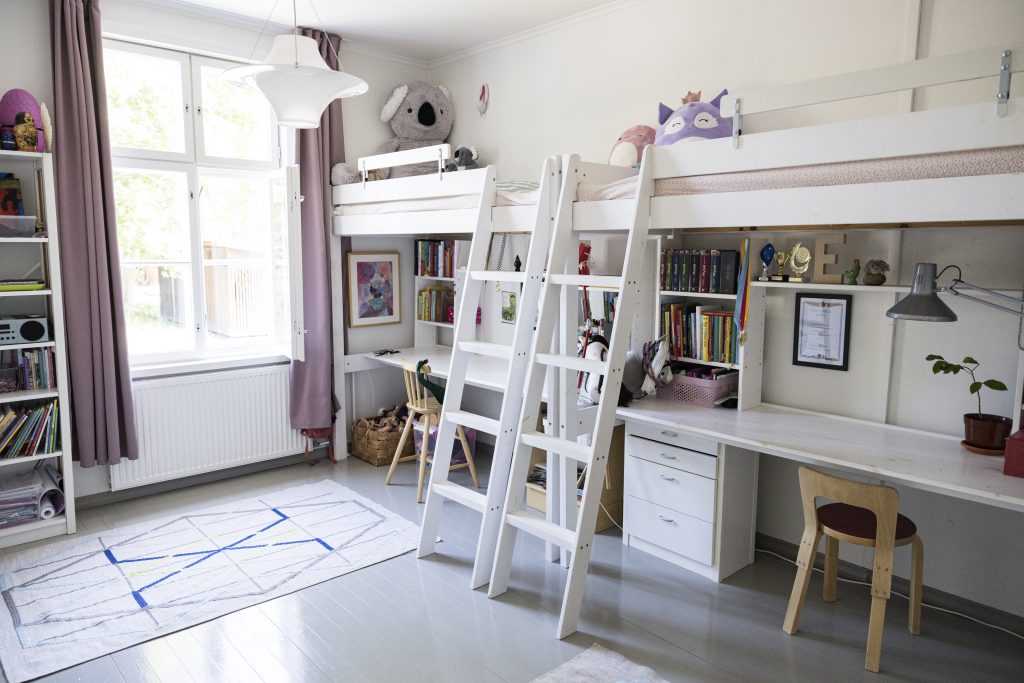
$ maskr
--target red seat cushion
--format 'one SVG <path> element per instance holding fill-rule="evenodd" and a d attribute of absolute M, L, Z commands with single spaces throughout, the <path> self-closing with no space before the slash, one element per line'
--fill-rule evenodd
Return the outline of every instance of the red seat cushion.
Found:
<path fill-rule="evenodd" d="M 866 539 L 876 539 L 876 519 L 874 513 L 868 509 L 854 506 L 843 503 L 830 503 L 817 508 L 817 515 L 819 523 L 826 527 L 846 535 Z M 897 514 L 897 518 L 895 539 L 900 540 L 914 536 L 916 532 L 916 526 L 913 521 L 901 514 Z"/>

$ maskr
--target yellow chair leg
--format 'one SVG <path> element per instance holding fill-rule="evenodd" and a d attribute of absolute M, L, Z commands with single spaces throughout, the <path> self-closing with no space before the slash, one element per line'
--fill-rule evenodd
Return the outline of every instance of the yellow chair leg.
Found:
<path fill-rule="evenodd" d="M 412 428 L 413 422 L 413 416 L 410 414 L 407 419 L 400 438 L 395 454 L 388 471 L 385 482 L 387 486 L 390 484 L 398 464 Z"/>
<path fill-rule="evenodd" d="M 909 630 L 912 635 L 920 635 L 921 608 L 923 584 L 923 541 L 916 535 L 912 542 L 912 568 L 909 613 Z"/>
<path fill-rule="evenodd" d="M 881 653 L 887 598 L 877 596 L 873 596 L 870 615 L 865 663 L 865 669 L 875 673 L 879 672 L 880 657 Z"/>
<path fill-rule="evenodd" d="M 816 554 L 820 539 L 821 532 L 815 529 L 805 529 L 797 559 L 797 571 L 783 627 L 785 632 L 792 635 L 796 633 L 803 608 Z"/>
<path fill-rule="evenodd" d="M 838 563 L 839 542 L 836 538 L 826 535 L 826 547 L 824 567 L 823 590 L 823 600 L 828 602 L 835 601 L 837 596 L 837 585 Z"/>
<path fill-rule="evenodd" d="M 475 463 L 462 425 L 457 425 L 456 433 L 462 446 L 471 475 L 476 488 L 480 487 L 477 471 L 475 467 Z"/>

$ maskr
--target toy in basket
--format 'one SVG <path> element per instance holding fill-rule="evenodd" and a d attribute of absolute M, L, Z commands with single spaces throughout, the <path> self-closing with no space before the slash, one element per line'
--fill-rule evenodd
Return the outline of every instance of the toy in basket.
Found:
<path fill-rule="evenodd" d="M 361 418 L 355 421 L 352 430 L 352 455 L 370 464 L 378 467 L 390 464 L 393 458 L 401 436 L 406 418 L 398 418 L 393 413 L 388 415 L 370 418 Z M 414 453 L 412 440 L 407 440 L 402 455 L 411 457 Z"/>
<path fill-rule="evenodd" d="M 740 374 L 736 371 L 726 371 L 721 369 L 701 368 L 688 368 L 677 373 L 669 383 L 657 388 L 657 397 L 669 399 L 705 406 L 713 407 L 722 399 L 736 393 Z"/>

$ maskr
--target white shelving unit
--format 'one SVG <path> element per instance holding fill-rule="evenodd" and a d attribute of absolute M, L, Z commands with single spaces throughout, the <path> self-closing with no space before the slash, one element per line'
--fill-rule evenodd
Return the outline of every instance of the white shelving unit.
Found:
<path fill-rule="evenodd" d="M 47 237 L 0 237 L 0 278 L 25 278 L 26 265 L 47 282 L 47 288 L 27 291 L 0 291 L 0 316 L 43 313 L 48 317 L 50 339 L 38 342 L 0 345 L 0 350 L 27 350 L 51 348 L 54 353 L 57 385 L 55 389 L 24 390 L 0 394 L 0 407 L 29 406 L 41 401 L 58 399 L 60 449 L 49 453 L 40 453 L 14 458 L 0 458 L 0 479 L 37 467 L 50 462 L 62 472 L 65 501 L 64 513 L 50 519 L 9 527 L 0 527 L 0 548 L 55 536 L 74 533 L 76 529 L 73 476 L 71 423 L 59 248 L 59 237 L 52 158 L 50 154 L 0 151 L 0 163 L 5 171 L 13 173 L 21 181 L 23 201 L 27 209 L 36 211 L 45 226 Z M 20 219 L 35 224 L 36 216 L 27 216 Z"/>
<path fill-rule="evenodd" d="M 469 241 L 455 239 L 453 261 L 456 268 L 456 276 L 435 276 L 419 274 L 418 249 L 414 249 L 414 256 L 417 260 L 414 266 L 415 270 L 414 282 L 417 299 L 420 291 L 430 286 L 441 286 L 450 287 L 456 291 L 456 298 L 454 304 L 455 310 L 458 310 L 458 296 L 461 291 L 465 276 L 465 264 L 468 254 Z M 451 333 L 454 329 L 454 323 L 418 319 L 418 305 L 414 313 L 415 318 L 414 329 L 414 347 L 420 347 L 451 346 Z"/>

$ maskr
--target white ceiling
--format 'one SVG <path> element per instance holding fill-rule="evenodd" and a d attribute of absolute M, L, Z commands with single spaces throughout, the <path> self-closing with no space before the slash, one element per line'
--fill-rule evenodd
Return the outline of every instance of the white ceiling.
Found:
<path fill-rule="evenodd" d="M 607 4 L 610 0 L 441 0 L 433 2 L 422 0 L 311 0 L 296 0 L 299 25 L 326 28 L 348 40 L 375 46 L 403 56 L 428 62 L 486 43 L 503 38 Z M 232 13 L 265 21 L 276 0 L 169 0 Z M 292 26 L 292 0 L 278 0 L 271 20 L 277 24 Z"/>

